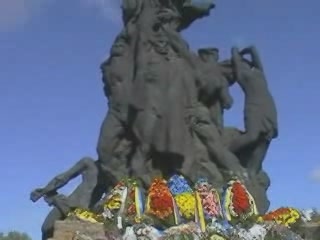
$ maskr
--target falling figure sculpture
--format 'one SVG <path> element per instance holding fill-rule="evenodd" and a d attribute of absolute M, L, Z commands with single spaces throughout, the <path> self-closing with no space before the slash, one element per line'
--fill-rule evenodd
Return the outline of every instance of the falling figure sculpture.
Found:
<path fill-rule="evenodd" d="M 89 157 L 84 157 L 66 171 L 54 177 L 45 187 L 36 189 L 31 192 L 30 197 L 31 201 L 35 202 L 42 198 L 50 205 L 54 207 L 47 216 L 42 226 L 42 240 L 45 240 L 52 237 L 53 233 L 53 229 L 55 221 L 65 219 L 68 213 L 76 208 L 95 210 L 99 207 L 100 201 L 104 194 L 106 194 L 113 186 L 113 180 L 112 176 L 106 175 L 104 169 L 102 169 L 100 160 L 96 160 L 96 161 Z M 117 160 L 111 160 L 121 162 L 131 150 L 131 143 L 123 139 L 112 155 Z M 57 190 L 63 187 L 78 176 L 82 176 L 82 181 L 69 196 L 65 196 L 62 194 L 58 194 Z M 122 166 L 119 166 L 118 172 L 120 172 Z"/>
<path fill-rule="evenodd" d="M 257 51 L 255 47 L 244 48 L 240 53 L 238 49 L 234 47 L 232 50 L 232 62 L 234 67 L 235 77 L 237 82 L 245 93 L 245 106 L 244 113 L 245 133 L 231 142 L 230 148 L 232 152 L 237 152 L 246 147 L 259 145 L 252 154 L 261 157 L 259 158 L 251 158 L 251 161 L 246 162 L 246 166 L 251 173 L 255 175 L 262 169 L 262 161 L 272 139 L 277 137 L 278 135 L 277 113 L 273 97 L 269 91 L 262 64 Z M 250 62 L 242 57 L 246 54 L 250 54 L 252 59 Z"/>
<path fill-rule="evenodd" d="M 98 162 L 86 156 L 79 161 L 71 168 L 65 172 L 60 174 L 55 177 L 44 187 L 33 190 L 29 198 L 34 202 L 38 201 L 40 198 L 44 197 L 45 201 L 51 206 L 52 204 L 54 207 L 46 218 L 42 226 L 42 240 L 45 240 L 52 237 L 54 225 L 55 221 L 64 219 L 71 210 L 78 207 L 88 209 L 99 201 L 105 191 L 107 191 L 107 182 L 103 184 L 101 180 L 99 181 L 99 170 Z M 70 181 L 80 175 L 82 175 L 82 183 L 67 197 L 57 193 L 57 190 L 63 187 Z"/>

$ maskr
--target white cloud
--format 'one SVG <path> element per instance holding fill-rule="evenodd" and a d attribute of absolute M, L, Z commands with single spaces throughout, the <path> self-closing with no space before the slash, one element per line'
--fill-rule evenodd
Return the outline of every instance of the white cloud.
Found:
<path fill-rule="evenodd" d="M 95 8 L 100 11 L 103 15 L 105 17 L 110 21 L 115 24 L 121 24 L 122 19 L 121 18 L 121 10 L 120 6 L 121 6 L 120 0 L 81 0 L 85 6 Z"/>
<path fill-rule="evenodd" d="M 16 28 L 16 27 L 20 27 L 24 25 L 35 13 L 40 10 L 43 5 L 50 1 L 51 0 L 0 0 L 0 31 L 9 31 Z"/>
<path fill-rule="evenodd" d="M 319 182 L 320 182 L 320 167 L 317 168 L 311 172 L 311 176 L 312 180 Z"/>
<path fill-rule="evenodd" d="M 0 32 L 6 31 L 10 31 L 22 26 L 28 22 L 31 18 L 41 10 L 43 10 L 44 5 L 52 2 L 55 0 L 0 0 Z M 83 4 L 87 8 L 92 8 L 100 12 L 108 20 L 115 24 L 121 24 L 121 15 L 120 0 L 76 0 L 76 2 Z"/>

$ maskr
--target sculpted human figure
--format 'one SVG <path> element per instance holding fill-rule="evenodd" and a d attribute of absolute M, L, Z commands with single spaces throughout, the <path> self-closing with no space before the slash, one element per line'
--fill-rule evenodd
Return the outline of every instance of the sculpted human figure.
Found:
<path fill-rule="evenodd" d="M 210 102 L 217 100 L 221 103 L 222 108 L 227 110 L 231 108 L 233 104 L 233 99 L 229 91 L 229 87 L 231 84 L 231 79 L 226 76 L 222 70 L 222 69 L 218 62 L 219 57 L 218 50 L 214 48 L 204 48 L 198 50 L 198 54 L 201 61 L 199 65 L 200 72 L 201 76 L 201 82 L 203 85 L 199 94 L 200 101 L 205 103 L 206 105 L 210 105 Z"/>
<path fill-rule="evenodd" d="M 133 59 L 133 50 L 131 49 L 134 39 L 132 35 L 134 25 L 129 22 L 124 30 L 117 37 L 111 49 L 109 59 L 102 64 L 101 67 L 103 78 L 105 94 L 108 99 L 108 112 L 102 124 L 97 146 L 98 157 L 101 162 L 101 166 L 104 172 L 113 177 L 114 184 L 123 177 L 117 170 L 118 163 L 111 161 L 117 159 L 113 157 L 114 150 L 119 144 L 121 140 L 131 134 L 128 131 L 129 127 L 128 118 L 128 106 L 130 99 L 134 68 Z M 121 164 L 126 165 L 126 161 Z"/>
<path fill-rule="evenodd" d="M 224 123 L 223 115 L 225 110 L 227 110 L 231 108 L 233 104 L 233 98 L 231 95 L 229 90 L 230 86 L 234 84 L 234 79 L 231 65 L 230 61 L 219 61 L 219 49 L 215 48 L 203 48 L 198 50 L 198 54 L 203 63 L 205 63 L 201 65 L 207 65 L 207 72 L 206 76 L 212 76 L 208 78 L 209 81 L 204 81 L 203 87 L 199 94 L 200 96 L 200 101 L 209 109 L 212 120 L 217 127 L 219 132 L 223 133 Z"/>
<path fill-rule="evenodd" d="M 240 161 L 242 166 L 246 168 L 250 176 L 250 183 L 246 185 L 256 200 L 259 213 L 263 214 L 267 211 L 270 204 L 266 194 L 267 190 L 270 185 L 270 180 L 267 174 L 262 169 L 262 163 L 265 157 L 269 147 L 271 139 L 265 136 L 274 135 L 275 138 L 278 132 L 277 127 L 277 115 L 273 99 L 266 85 L 265 79 L 261 62 L 257 53 L 257 50 L 253 48 L 247 48 L 243 51 L 233 48 L 233 56 L 237 56 L 231 62 L 227 61 L 222 63 L 222 66 L 228 66 L 223 70 L 229 75 L 230 68 L 228 65 L 232 64 L 233 75 L 235 75 L 235 67 L 234 61 L 236 61 L 238 69 L 243 66 L 242 71 L 246 71 L 251 77 L 251 87 L 248 81 L 242 84 L 242 88 L 245 94 L 245 107 L 244 114 L 245 130 L 243 131 L 233 127 L 224 127 L 222 133 L 222 137 L 224 145 L 237 156 Z M 259 135 L 258 137 L 249 138 L 244 136 L 248 133 L 247 128 Z M 252 53 L 255 52 L 251 62 L 243 57 L 246 54 Z M 262 127 L 261 123 L 266 121 L 261 121 L 262 119 L 267 120 L 267 128 Z M 252 70 L 252 66 L 256 65 L 263 72 L 257 73 L 258 69 Z M 249 122 L 246 114 L 249 114 L 250 119 Z M 258 111 L 253 111 L 254 109 L 258 109 Z M 253 60 L 256 63 L 253 65 Z M 234 78 L 236 81 L 236 76 Z"/>
<path fill-rule="evenodd" d="M 53 229 L 55 221 L 64 219 L 71 210 L 78 207 L 81 208 L 88 209 L 94 206 L 100 199 L 105 191 L 107 191 L 110 186 L 110 182 L 108 182 L 107 176 L 99 174 L 100 170 L 99 161 L 95 161 L 88 157 L 84 157 L 71 168 L 63 173 L 60 174 L 55 177 L 44 187 L 33 190 L 29 197 L 34 203 L 43 197 L 49 205 L 54 207 L 47 216 L 42 226 L 42 240 L 45 240 L 53 236 Z M 80 175 L 82 176 L 82 181 L 68 197 L 60 194 L 56 191 L 64 186 L 73 179 Z"/>
<path fill-rule="evenodd" d="M 182 44 L 176 33 L 170 29 L 165 29 L 165 32 L 168 34 L 170 42 L 182 57 L 183 56 L 189 64 L 189 67 L 195 71 L 194 77 L 194 81 L 208 91 L 206 94 L 212 95 L 211 97 L 215 96 L 222 99 L 225 108 L 230 108 L 232 103 L 232 99 L 228 91 L 229 83 L 225 76 L 216 69 L 215 68 L 215 55 L 209 50 L 204 50 L 200 51 L 200 56 L 201 60 L 193 54 Z M 208 108 L 200 102 L 198 102 L 191 111 L 190 118 L 190 122 L 191 127 L 206 146 L 209 153 L 216 163 L 227 170 L 231 171 L 230 175 L 235 174 L 242 178 L 246 176 L 246 172 L 235 155 L 224 146 L 218 129 L 211 120 Z M 195 100 L 198 101 L 198 96 Z"/>
<path fill-rule="evenodd" d="M 154 1 L 144 1 L 143 9 L 137 21 L 137 25 L 139 37 L 136 48 L 136 72 L 134 80 L 133 90 L 136 94 L 132 95 L 132 99 L 131 106 L 135 114 L 133 122 L 133 130 L 139 141 L 146 160 L 151 158 L 152 160 L 159 159 L 159 161 L 154 161 L 160 164 L 163 171 L 170 171 L 179 167 L 187 154 L 188 148 L 188 142 L 191 137 L 188 127 L 185 121 L 185 109 L 194 105 L 196 101 L 196 89 L 191 71 L 186 65 L 185 60 L 179 57 L 177 53 L 169 43 L 168 37 L 163 28 L 169 28 L 178 33 L 176 28 L 179 24 L 179 18 L 166 19 L 165 13 L 159 17 L 159 13 L 169 11 L 176 13 L 175 9 L 169 9 L 159 8 Z M 142 163 L 137 162 L 133 159 L 133 171 L 138 172 Z M 181 36 L 178 37 L 183 41 Z"/>
<path fill-rule="evenodd" d="M 250 157 L 246 163 L 246 166 L 252 174 L 257 174 L 262 168 L 262 163 L 271 140 L 277 137 L 278 133 L 277 113 L 275 104 L 272 96 L 269 90 L 260 58 L 255 47 L 244 48 L 241 52 L 235 47 L 232 50 L 232 65 L 233 63 L 235 77 L 237 82 L 245 93 L 244 121 L 245 125 L 245 133 L 232 140 L 229 146 L 230 150 L 234 152 L 239 152 L 245 149 L 249 149 L 253 150 Z M 244 58 L 247 53 L 251 56 L 251 61 Z"/>
<path fill-rule="evenodd" d="M 85 157 L 76 162 L 76 164 L 66 171 L 56 176 L 44 187 L 33 190 L 30 195 L 30 200 L 35 202 L 42 198 L 48 203 L 48 205 L 54 207 L 47 216 L 42 226 L 42 239 L 45 240 L 52 237 L 54 224 L 58 220 L 63 220 L 71 210 L 78 208 L 94 210 L 98 207 L 99 200 L 114 186 L 112 179 L 102 169 L 100 160 L 94 160 L 89 157 Z M 113 155 L 114 159 L 113 162 L 118 162 L 118 166 L 114 166 L 119 173 L 126 174 L 126 166 L 122 164 L 127 155 L 131 152 L 131 142 L 123 139 L 114 151 Z M 68 184 L 72 180 L 79 176 L 82 176 L 82 181 L 70 195 L 66 196 L 57 192 L 61 188 Z"/>
<path fill-rule="evenodd" d="M 224 109 L 230 109 L 233 103 L 233 99 L 229 92 L 229 88 L 231 80 L 230 78 L 226 77 L 225 73 L 222 72 L 220 67 L 217 61 L 219 57 L 218 54 L 218 50 L 215 48 L 204 48 L 198 50 L 198 56 L 190 51 L 188 47 L 180 37 L 177 32 L 173 31 L 169 28 L 163 28 L 169 38 L 169 41 L 171 45 L 186 61 L 193 71 L 193 75 L 195 83 L 197 87 L 197 93 L 193 95 L 196 99 L 204 104 L 209 104 L 212 99 L 219 99 Z"/>

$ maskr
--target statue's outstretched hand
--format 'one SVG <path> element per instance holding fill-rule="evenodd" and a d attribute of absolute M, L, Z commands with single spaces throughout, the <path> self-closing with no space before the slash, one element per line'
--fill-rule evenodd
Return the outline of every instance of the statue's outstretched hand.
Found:
<path fill-rule="evenodd" d="M 253 51 L 256 49 L 255 46 L 252 45 L 245 48 L 243 48 L 240 52 L 241 55 L 252 54 L 252 50 Z"/>
<path fill-rule="evenodd" d="M 30 199 L 32 202 L 36 202 L 37 201 L 45 195 L 44 190 L 43 188 L 38 188 L 34 190 L 33 190 L 30 195 Z"/>
<path fill-rule="evenodd" d="M 264 68 L 262 62 L 262 61 L 258 52 L 257 48 L 254 46 L 249 46 L 249 47 L 241 51 L 241 54 L 246 53 L 250 54 L 251 56 L 252 63 L 253 67 L 257 69 L 258 70 L 263 73 L 264 72 Z"/>

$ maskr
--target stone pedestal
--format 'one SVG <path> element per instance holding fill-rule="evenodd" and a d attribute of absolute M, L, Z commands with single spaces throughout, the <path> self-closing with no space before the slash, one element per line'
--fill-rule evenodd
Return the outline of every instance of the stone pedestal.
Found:
<path fill-rule="evenodd" d="M 320 223 L 307 223 L 303 225 L 299 228 L 299 231 L 304 240 L 320 240 Z"/>
<path fill-rule="evenodd" d="M 105 233 L 103 224 L 99 224 L 95 223 L 85 222 L 74 220 L 67 220 L 63 221 L 57 221 L 55 224 L 54 234 L 53 239 L 49 239 L 52 240 L 107 240 L 106 236 L 105 238 Z"/>

